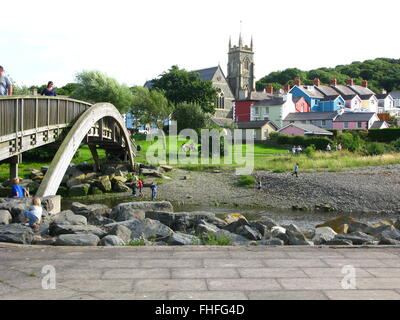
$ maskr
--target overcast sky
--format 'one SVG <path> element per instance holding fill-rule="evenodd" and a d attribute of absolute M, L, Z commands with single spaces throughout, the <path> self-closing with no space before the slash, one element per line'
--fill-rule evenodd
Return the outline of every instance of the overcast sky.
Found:
<path fill-rule="evenodd" d="M 192 70 L 210 67 L 220 64 L 226 74 L 228 43 L 230 35 L 234 45 L 237 41 L 242 20 L 242 33 L 245 43 L 249 43 L 252 35 L 254 39 L 256 79 L 260 78 L 272 71 L 295 67 L 305 70 L 325 66 L 329 67 L 379 57 L 400 58 L 399 32 L 400 28 L 400 1 L 396 0 L 304 0 L 260 0 L 237 1 L 233 0 L 154 0 L 150 1 L 114 0 L 72 0 L 66 1 L 15 0 L 2 2 L 1 45 L 0 63 L 18 85 L 41 85 L 52 79 L 57 87 L 73 81 L 76 73 L 85 70 L 99 70 L 130 86 L 143 84 L 175 64 L 188 70 Z"/>

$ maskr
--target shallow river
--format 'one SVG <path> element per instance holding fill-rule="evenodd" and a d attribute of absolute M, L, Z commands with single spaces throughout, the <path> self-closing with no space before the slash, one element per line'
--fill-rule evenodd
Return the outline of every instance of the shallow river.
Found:
<path fill-rule="evenodd" d="M 225 206 L 189 205 L 191 204 L 183 205 L 172 202 L 175 212 L 182 212 L 203 211 L 215 213 L 217 217 L 223 218 L 225 214 L 239 213 L 243 215 L 249 220 L 257 220 L 264 216 L 266 216 L 272 219 L 279 224 L 284 225 L 292 223 L 296 224 L 299 228 L 304 229 L 311 228 L 326 221 L 334 218 L 338 216 L 347 216 L 359 221 L 372 223 L 389 219 L 395 220 L 399 217 L 395 215 L 383 215 L 360 213 L 354 213 L 348 214 L 331 212 L 327 213 L 322 212 L 300 211 L 273 209 L 256 209 L 236 208 Z M 86 204 L 92 204 L 97 203 L 104 204 L 112 208 L 113 207 L 121 203 L 132 202 L 132 197 L 110 197 L 106 198 L 98 199 L 91 198 L 75 200 L 69 199 L 62 199 L 62 210 L 68 210 L 72 202 L 77 201 Z"/>

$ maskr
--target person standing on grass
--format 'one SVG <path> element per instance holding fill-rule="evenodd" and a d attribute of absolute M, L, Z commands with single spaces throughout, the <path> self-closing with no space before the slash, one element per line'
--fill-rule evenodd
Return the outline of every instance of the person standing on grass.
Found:
<path fill-rule="evenodd" d="M 151 192 L 151 199 L 152 201 L 156 199 L 157 193 L 157 186 L 153 181 L 150 186 Z"/>
<path fill-rule="evenodd" d="M 298 164 L 297 162 L 292 173 L 292 177 L 294 174 L 297 178 L 298 176 L 299 166 L 299 162 Z"/>
<path fill-rule="evenodd" d="M 143 197 L 143 181 L 140 179 L 138 179 L 137 183 L 139 190 L 139 196 L 142 197 Z"/>

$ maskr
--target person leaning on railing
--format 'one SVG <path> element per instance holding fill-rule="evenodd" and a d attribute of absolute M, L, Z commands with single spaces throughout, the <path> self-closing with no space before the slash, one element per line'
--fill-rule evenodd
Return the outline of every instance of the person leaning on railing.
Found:
<path fill-rule="evenodd" d="M 0 68 L 0 96 L 11 96 L 12 94 L 12 90 L 13 88 L 11 83 L 7 76 L 6 77 L 4 69 L 1 65 Z"/>

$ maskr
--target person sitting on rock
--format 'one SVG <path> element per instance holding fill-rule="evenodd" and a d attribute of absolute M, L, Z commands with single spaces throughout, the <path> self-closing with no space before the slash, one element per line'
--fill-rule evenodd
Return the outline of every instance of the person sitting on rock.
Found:
<path fill-rule="evenodd" d="M 28 197 L 30 196 L 28 191 L 24 188 L 19 185 L 20 181 L 19 178 L 13 178 L 12 180 L 12 184 L 10 198 L 21 198 Z"/>
<path fill-rule="evenodd" d="M 36 233 L 39 229 L 39 225 L 41 221 L 42 215 L 42 211 L 41 202 L 40 198 L 36 197 L 35 196 L 32 200 L 33 205 L 29 208 L 29 212 L 28 210 L 23 211 L 24 217 L 22 223 L 28 223 L 29 226 L 34 229 Z"/>

